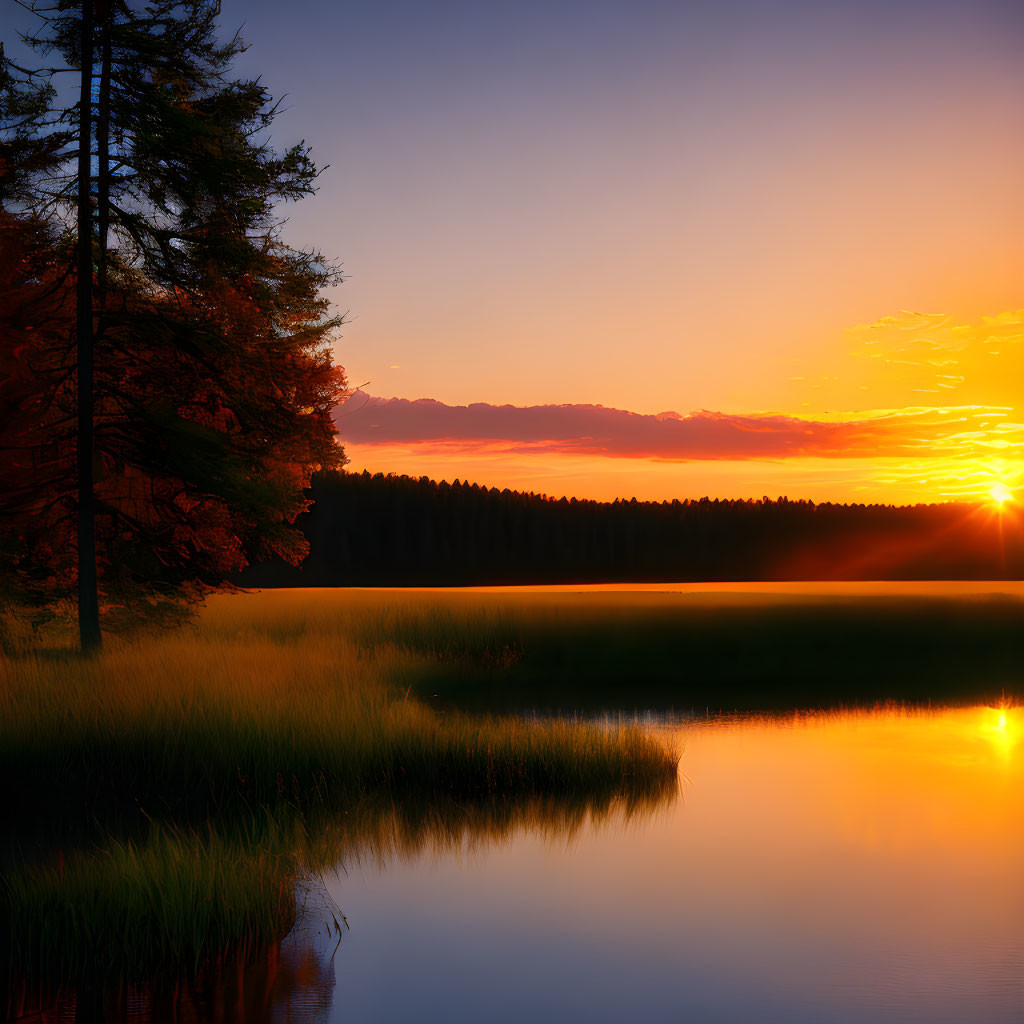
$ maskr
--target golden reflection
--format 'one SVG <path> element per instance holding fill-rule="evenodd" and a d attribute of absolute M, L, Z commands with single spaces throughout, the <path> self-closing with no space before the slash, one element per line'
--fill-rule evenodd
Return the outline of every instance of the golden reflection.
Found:
<path fill-rule="evenodd" d="M 1024 819 L 1008 814 L 1024 772 L 1024 708 L 1009 701 L 994 706 L 934 709 L 884 707 L 869 711 L 821 712 L 777 718 L 750 719 L 689 728 L 685 765 L 687 774 L 705 789 L 713 777 L 717 799 L 735 815 L 737 806 L 745 806 L 745 814 L 771 815 L 766 835 L 783 849 L 824 844 L 848 859 L 858 850 L 882 864 L 929 863 L 937 873 L 993 864 L 1024 841 Z M 756 775 L 761 793 L 766 785 L 788 797 L 758 809 L 749 782 Z M 693 810 L 698 790 L 687 790 L 688 812 Z M 734 823 L 724 820 L 720 828 L 729 831 Z"/>
<path fill-rule="evenodd" d="M 1012 759 L 1021 740 L 1024 727 L 1022 727 L 1020 709 L 1004 702 L 1000 706 L 981 709 L 981 733 L 1007 762 Z"/>

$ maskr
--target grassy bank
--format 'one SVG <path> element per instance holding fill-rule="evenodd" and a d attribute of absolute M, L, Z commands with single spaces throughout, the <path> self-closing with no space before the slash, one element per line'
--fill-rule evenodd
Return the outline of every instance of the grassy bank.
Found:
<path fill-rule="evenodd" d="M 113 638 L 98 659 L 83 661 L 59 646 L 26 648 L 0 659 L 0 771 L 11 813 L 61 804 L 88 819 L 121 810 L 150 817 L 174 817 L 233 805 L 344 803 L 368 791 L 462 795 L 645 790 L 673 773 L 673 756 L 636 731 L 602 732 L 564 721 L 545 723 L 467 714 L 456 707 L 490 711 L 513 708 L 770 708 L 898 701 L 962 701 L 1020 694 L 1019 654 L 1024 628 L 1024 602 L 1017 597 L 921 596 L 790 598 L 658 593 L 497 593 L 306 590 L 215 597 L 192 627 L 141 638 Z"/>
<path fill-rule="evenodd" d="M 568 722 L 537 723 L 434 712 L 412 693 L 434 670 L 437 658 L 391 632 L 395 621 L 370 609 L 359 610 L 308 594 L 284 607 L 273 595 L 237 595 L 216 600 L 195 625 L 172 633 L 111 641 L 101 656 L 86 661 L 61 650 L 26 652 L 0 660 L 0 775 L 9 787 L 7 806 L 26 811 L 57 802 L 92 816 L 121 807 L 155 817 L 218 808 L 239 800 L 254 808 L 280 801 L 341 803 L 370 790 L 468 795 L 643 789 L 673 774 L 674 757 L 634 729 L 609 734 Z M 421 610 L 428 623 L 434 612 L 426 603 Z"/>
<path fill-rule="evenodd" d="M 431 845 L 496 840 L 521 827 L 567 834 L 583 822 L 646 811 L 675 795 L 677 755 L 634 728 L 607 731 L 570 721 L 541 722 L 432 709 L 415 696 L 440 662 L 435 652 L 409 642 L 386 607 L 304 593 L 282 603 L 278 594 L 217 597 L 192 625 L 167 633 L 110 639 L 100 656 L 83 660 L 53 637 L 47 645 L 25 643 L 0 658 L 0 775 L 8 827 L 2 850 L 0 945 L 6 950 L 11 983 L 87 986 L 121 975 L 147 978 L 243 956 L 278 942 L 293 924 L 302 879 L 351 857 L 395 857 Z M 437 611 L 428 600 L 418 607 L 426 630 Z"/>

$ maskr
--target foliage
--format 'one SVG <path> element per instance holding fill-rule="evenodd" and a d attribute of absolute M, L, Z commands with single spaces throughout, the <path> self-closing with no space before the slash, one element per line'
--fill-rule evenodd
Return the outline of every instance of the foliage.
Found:
<path fill-rule="evenodd" d="M 42 131 L 56 91 L 48 80 L 36 81 L 37 76 L 16 65 L 5 56 L 4 45 L 0 40 L 0 208 L 33 201 L 36 197 L 34 186 L 40 176 L 51 173 L 59 162 L 61 151 L 68 141 L 68 132 L 56 130 Z"/>
<path fill-rule="evenodd" d="M 323 288 L 340 280 L 339 271 L 315 253 L 286 246 L 273 213 L 275 203 L 311 194 L 318 171 L 303 143 L 277 155 L 265 139 L 276 110 L 262 84 L 230 78 L 230 63 L 243 47 L 237 38 L 223 45 L 215 39 L 215 2 L 184 0 L 140 8 L 120 2 L 98 5 L 94 244 L 95 506 L 100 584 L 108 627 L 128 613 L 161 617 L 182 597 L 196 596 L 253 560 L 274 555 L 294 564 L 306 554 L 305 540 L 290 524 L 309 504 L 304 491 L 314 471 L 343 463 L 329 414 L 345 388 L 342 369 L 332 365 L 331 340 L 339 319 L 329 317 Z M 69 142 L 78 119 L 75 108 L 53 109 L 54 92 L 6 62 L 0 81 L 0 229 L 5 240 L 0 263 L 0 454 L 5 483 L 0 554 L 19 598 L 53 608 L 73 593 L 76 507 L 75 277 Z M 66 3 L 44 16 L 36 46 L 78 67 L 81 3 Z"/>

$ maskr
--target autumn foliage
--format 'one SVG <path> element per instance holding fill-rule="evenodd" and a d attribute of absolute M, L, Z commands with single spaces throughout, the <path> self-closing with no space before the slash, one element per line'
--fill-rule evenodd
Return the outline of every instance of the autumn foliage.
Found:
<path fill-rule="evenodd" d="M 282 242 L 273 204 L 311 194 L 318 173 L 302 143 L 278 156 L 263 139 L 275 109 L 259 82 L 230 80 L 226 70 L 242 43 L 217 44 L 213 31 L 217 4 L 188 0 L 137 11 L 123 4 L 105 5 L 95 16 L 73 4 L 60 8 L 41 44 L 75 64 L 81 19 L 96 16 L 94 149 L 92 297 L 93 501 L 101 609 L 108 628 L 122 615 L 159 614 L 223 582 L 250 562 L 276 556 L 296 565 L 308 548 L 293 522 L 307 507 L 311 474 L 343 464 L 330 414 L 345 390 L 344 372 L 332 362 L 331 344 L 339 319 L 330 317 L 323 288 L 340 280 L 340 272 L 315 252 L 294 249 Z M 76 583 L 78 407 L 76 353 L 76 244 L 70 202 L 75 135 L 53 109 L 55 92 L 30 75 L 20 82 L 0 50 L 0 579 L 7 601 L 50 612 L 73 597 Z"/>
<path fill-rule="evenodd" d="M 103 601 L 109 611 L 130 605 L 134 611 L 216 585 L 251 561 L 276 556 L 294 564 L 304 557 L 308 544 L 291 523 L 307 506 L 306 489 L 313 471 L 342 463 L 329 414 L 344 386 L 343 372 L 332 364 L 329 348 L 315 332 L 322 301 L 313 294 L 274 324 L 242 282 L 198 298 L 151 286 L 139 274 L 126 269 L 112 277 L 105 325 L 96 342 L 96 480 L 98 557 Z M 74 586 L 74 279 L 64 247 L 37 222 L 0 210 L 0 477 L 3 481 L 3 573 L 6 587 L 39 606 L 70 597 Z"/>

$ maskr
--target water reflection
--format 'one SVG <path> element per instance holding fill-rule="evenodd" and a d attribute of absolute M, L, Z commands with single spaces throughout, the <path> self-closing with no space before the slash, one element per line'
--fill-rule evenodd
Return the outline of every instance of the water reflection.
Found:
<path fill-rule="evenodd" d="M 209 823 L 208 830 L 155 828 L 146 843 L 112 842 L 111 847 L 68 856 L 61 850 L 51 863 L 10 875 L 9 895 L 15 923 L 6 1009 L 9 1021 L 211 1022 L 216 1021 L 320 1021 L 331 1008 L 335 985 L 335 958 L 347 927 L 344 915 L 319 878 L 357 868 L 430 860 L 457 862 L 481 849 L 500 850 L 528 835 L 557 848 L 567 849 L 579 835 L 626 827 L 672 804 L 678 791 L 670 778 L 659 783 L 596 795 L 528 796 L 470 801 L 370 798 L 342 813 L 312 812 L 299 816 L 283 811 L 257 828 L 251 823 L 239 834 L 227 822 Z M 217 901 L 225 874 L 252 874 L 275 899 L 281 886 L 291 891 L 283 920 L 295 922 L 283 940 L 233 950 L 191 969 L 184 964 L 162 966 L 145 946 L 150 937 L 133 934 L 138 946 L 121 949 L 117 899 L 104 892 L 110 873 L 145 875 L 148 891 L 173 904 L 184 863 L 217 860 L 196 870 L 196 877 L 212 886 L 205 897 Z M 174 906 L 156 913 L 173 927 Z M 125 887 L 124 903 L 139 899 Z M 160 948 L 159 935 L 148 944 Z"/>
<path fill-rule="evenodd" d="M 900 709 L 687 720 L 649 715 L 646 726 L 683 747 L 681 800 L 667 790 L 641 799 L 496 801 L 472 805 L 368 803 L 291 841 L 325 882 L 291 936 L 240 966 L 218 965 L 191 987 L 150 986 L 119 995 L 106 992 L 105 1020 L 229 1021 L 586 1020 L 590 1023 L 631 1019 L 757 1022 L 1018 1022 L 1024 1010 L 1024 707 L 1004 706 L 951 709 Z M 71 1019 L 75 1002 L 65 1000 L 63 1014 L 52 1001 L 43 1020 Z"/>
<path fill-rule="evenodd" d="M 1020 741 L 1021 708 L 976 708 L 948 710 L 895 709 L 682 722 L 670 719 L 652 724 L 683 743 L 683 798 L 665 814 L 653 816 L 629 831 L 581 832 L 568 852 L 526 835 L 503 849 L 460 861 L 419 859 L 350 871 L 329 886 L 353 926 L 336 963 L 344 1020 L 410 1020 L 423 1005 L 447 1019 L 620 1021 L 624 1019 L 817 1022 L 1014 1022 L 1024 1019 L 1024 753 Z"/>
<path fill-rule="evenodd" d="M 983 721 L 981 727 L 983 733 L 1000 752 L 1008 765 L 1024 738 L 1021 709 L 1004 704 L 995 708 L 986 708 L 982 710 Z"/>
<path fill-rule="evenodd" d="M 334 955 L 338 945 L 318 922 L 316 926 L 301 924 L 283 940 L 248 957 L 223 959 L 203 966 L 191 980 L 167 979 L 162 981 L 66 986 L 50 989 L 23 983 L 16 986 L 9 1002 L 9 1020 L 43 1024 L 125 1022 L 155 1024 L 189 1024 L 193 1022 L 315 1022 L 327 1020 L 333 1001 L 335 985 Z"/>

